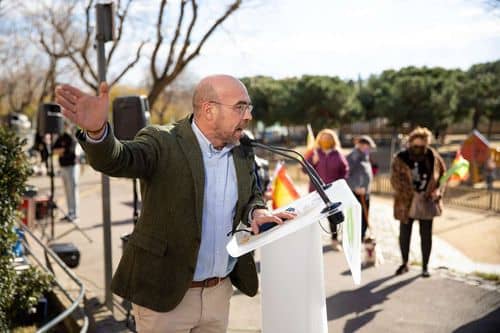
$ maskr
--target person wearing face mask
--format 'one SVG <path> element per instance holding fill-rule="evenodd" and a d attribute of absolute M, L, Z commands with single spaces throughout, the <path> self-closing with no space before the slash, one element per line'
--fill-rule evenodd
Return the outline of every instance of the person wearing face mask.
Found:
<path fill-rule="evenodd" d="M 368 223 L 368 218 L 370 191 L 370 187 L 373 177 L 372 166 L 370 160 L 370 150 L 377 147 L 372 138 L 367 135 L 364 135 L 357 138 L 355 146 L 351 153 L 347 155 L 347 160 L 349 164 L 349 177 L 347 178 L 347 182 L 359 202 L 362 206 L 363 211 L 362 218 L 362 229 L 361 240 L 364 241 Z"/>
<path fill-rule="evenodd" d="M 445 163 L 437 151 L 429 147 L 432 133 L 426 128 L 418 127 L 409 134 L 408 147 L 397 154 L 392 161 L 391 172 L 391 184 L 394 189 L 394 217 L 400 221 L 400 230 L 399 241 L 402 258 L 402 265 L 396 270 L 396 276 L 408 272 L 408 263 L 411 234 L 413 221 L 418 219 L 420 224 L 421 247 L 422 253 L 422 277 L 429 277 L 428 266 L 432 244 L 432 236 L 433 214 L 412 209 L 414 199 L 421 197 L 425 200 L 432 201 L 436 206 L 442 207 L 442 194 L 439 185 L 439 180 L 446 170 Z"/>
<path fill-rule="evenodd" d="M 330 129 L 323 129 L 317 135 L 314 148 L 307 158 L 308 162 L 312 165 L 325 183 L 328 184 L 339 179 L 344 179 L 348 177 L 349 170 L 349 166 L 344 156 L 340 152 L 340 143 L 336 133 Z M 342 248 L 337 238 L 337 232 L 336 225 L 330 224 L 330 226 L 332 233 L 332 246 L 333 250 L 338 251 Z M 309 188 L 309 192 L 314 191 L 314 186 L 310 183 Z"/>

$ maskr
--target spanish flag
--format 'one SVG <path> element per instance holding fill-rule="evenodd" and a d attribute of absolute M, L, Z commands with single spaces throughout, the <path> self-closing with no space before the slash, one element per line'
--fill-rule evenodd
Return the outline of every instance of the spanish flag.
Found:
<path fill-rule="evenodd" d="M 295 187 L 286 170 L 284 163 L 278 163 L 276 168 L 275 175 L 272 186 L 272 203 L 273 209 L 279 208 L 292 202 L 300 197 L 300 196 Z"/>

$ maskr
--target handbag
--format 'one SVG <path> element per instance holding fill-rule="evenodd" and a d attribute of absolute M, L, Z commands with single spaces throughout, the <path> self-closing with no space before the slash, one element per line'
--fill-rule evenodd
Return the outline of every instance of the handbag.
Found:
<path fill-rule="evenodd" d="M 439 200 L 434 201 L 432 198 L 428 198 L 425 194 L 425 192 L 417 192 L 419 193 L 414 193 L 409 212 L 409 217 L 413 219 L 424 220 L 430 220 L 437 216 L 440 216 L 442 213 L 442 209 L 440 205 Z"/>

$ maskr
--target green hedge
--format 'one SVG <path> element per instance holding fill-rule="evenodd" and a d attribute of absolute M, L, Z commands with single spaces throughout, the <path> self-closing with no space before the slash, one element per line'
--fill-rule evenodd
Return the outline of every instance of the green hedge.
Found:
<path fill-rule="evenodd" d="M 52 280 L 50 276 L 33 267 L 18 273 L 14 270 L 13 263 L 14 254 L 12 248 L 17 238 L 14 228 L 18 222 L 21 214 L 18 209 L 22 198 L 26 182 L 31 172 L 30 166 L 26 156 L 22 149 L 23 142 L 11 131 L 5 128 L 0 128 L 0 332 L 7 332 L 16 324 L 15 319 L 21 316 L 37 304 L 39 297 L 51 288 Z"/>

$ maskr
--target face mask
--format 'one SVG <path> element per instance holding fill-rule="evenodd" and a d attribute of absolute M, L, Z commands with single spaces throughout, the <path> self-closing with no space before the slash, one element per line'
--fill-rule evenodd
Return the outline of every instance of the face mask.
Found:
<path fill-rule="evenodd" d="M 329 150 L 333 148 L 333 143 L 332 141 L 327 139 L 328 140 L 321 140 L 319 141 L 319 145 L 322 150 Z"/>
<path fill-rule="evenodd" d="M 360 151 L 366 155 L 369 155 L 370 151 L 370 147 L 362 147 L 358 149 L 360 150 Z"/>
<path fill-rule="evenodd" d="M 426 149 L 426 147 L 424 146 L 411 146 L 410 148 L 410 152 L 414 155 L 421 155 L 425 153 Z"/>
<path fill-rule="evenodd" d="M 412 159 L 416 160 L 420 160 L 423 158 L 424 158 L 426 150 L 427 150 L 425 146 L 410 146 L 409 150 L 410 156 L 411 154 Z"/>

